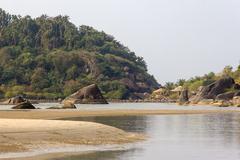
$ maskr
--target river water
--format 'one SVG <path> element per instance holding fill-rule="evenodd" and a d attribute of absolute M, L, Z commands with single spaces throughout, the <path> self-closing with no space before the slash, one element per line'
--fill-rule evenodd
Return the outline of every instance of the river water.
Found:
<path fill-rule="evenodd" d="M 171 115 L 149 116 L 135 116 L 113 117 L 103 117 L 81 118 L 75 118 L 70 120 L 84 120 L 102 123 L 120 128 L 126 131 L 144 133 L 149 137 L 146 141 L 137 144 L 131 148 L 114 151 L 100 151 L 82 155 L 78 155 L 55 159 L 53 160 L 173 160 L 177 159 L 184 160 L 240 160 L 240 114 L 234 113 L 229 113 L 227 114 L 216 114 L 194 115 Z"/>
<path fill-rule="evenodd" d="M 61 158 L 54 158 L 51 160 L 177 160 L 175 159 L 184 160 L 240 160 L 240 113 L 215 113 L 213 114 L 175 115 L 169 115 L 133 116 L 105 117 L 70 118 L 64 120 L 83 121 L 89 121 L 101 123 L 117 127 L 130 132 L 136 132 L 145 134 L 148 137 L 146 141 L 141 142 L 128 147 L 123 146 L 122 148 L 97 151 L 89 153 L 69 156 Z M 125 103 L 123 104 L 95 105 L 77 105 L 79 110 L 103 109 L 169 109 L 192 110 L 239 110 L 239 108 L 233 107 L 224 108 L 205 106 L 178 106 L 171 104 L 137 103 Z M 37 107 L 44 108 L 42 109 L 58 104 L 38 104 Z M 1 106 L 1 109 L 10 109 L 10 106 Z"/>

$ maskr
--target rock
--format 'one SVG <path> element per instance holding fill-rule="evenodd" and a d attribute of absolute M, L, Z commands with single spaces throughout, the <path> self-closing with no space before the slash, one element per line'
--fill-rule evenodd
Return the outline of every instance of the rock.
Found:
<path fill-rule="evenodd" d="M 77 108 L 73 103 L 69 102 L 66 102 L 62 105 L 58 105 L 47 108 L 48 109 L 77 109 Z"/>
<path fill-rule="evenodd" d="M 22 96 L 16 96 L 12 98 L 11 98 L 4 102 L 3 103 L 3 104 L 16 105 L 21 103 L 26 102 L 26 98 L 25 100 Z"/>
<path fill-rule="evenodd" d="M 240 106 L 240 96 L 235 96 L 232 101 L 233 105 L 236 106 Z"/>
<path fill-rule="evenodd" d="M 230 91 L 232 92 L 228 92 L 220 94 L 216 96 L 216 100 L 230 100 L 234 97 L 235 93 L 236 92 Z"/>
<path fill-rule="evenodd" d="M 240 90 L 235 92 L 234 97 L 240 96 Z"/>
<path fill-rule="evenodd" d="M 210 105 L 214 103 L 214 99 L 203 99 L 197 103 L 200 105 Z"/>
<path fill-rule="evenodd" d="M 20 103 L 19 104 L 11 108 L 14 109 L 37 109 L 28 101 Z"/>
<path fill-rule="evenodd" d="M 69 102 L 65 102 L 63 106 L 61 107 L 64 109 L 76 109 L 77 108 L 74 104 Z"/>
<path fill-rule="evenodd" d="M 234 84 L 233 88 L 236 90 L 240 90 L 240 85 L 238 84 Z"/>
<path fill-rule="evenodd" d="M 187 88 L 186 90 L 185 88 L 181 93 L 179 99 L 179 103 L 185 103 L 189 101 L 188 92 Z"/>
<path fill-rule="evenodd" d="M 205 99 L 215 99 L 217 95 L 224 93 L 225 90 L 232 87 L 235 83 L 232 77 L 226 77 L 219 80 L 218 80 L 211 84 L 207 86 L 202 87 L 198 92 L 191 100 L 192 103 L 197 103 L 202 100 Z"/>
<path fill-rule="evenodd" d="M 223 101 L 225 100 L 221 101 L 219 105 L 217 106 L 222 107 L 228 107 L 232 105 L 234 105 L 229 101 Z"/>
<path fill-rule="evenodd" d="M 100 90 L 96 84 L 91 84 L 93 85 L 90 85 L 81 89 L 68 97 L 65 99 L 64 99 L 62 103 L 65 104 L 65 103 L 80 104 L 108 104 L 108 103 L 102 95 Z"/>

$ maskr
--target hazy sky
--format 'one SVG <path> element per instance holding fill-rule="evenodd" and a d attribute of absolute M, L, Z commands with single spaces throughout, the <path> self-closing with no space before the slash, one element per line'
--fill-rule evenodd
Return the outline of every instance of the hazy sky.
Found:
<path fill-rule="evenodd" d="M 72 22 L 78 26 L 83 24 L 92 26 L 99 30 L 103 30 L 107 33 L 113 35 L 118 40 L 127 46 L 139 56 L 143 56 L 148 65 L 149 72 L 155 76 L 160 83 L 168 81 L 175 81 L 180 78 L 190 78 L 191 76 L 200 75 L 213 71 L 220 71 L 224 66 L 229 65 L 238 66 L 240 59 L 240 0 L 0 0 L 0 7 L 13 14 L 30 15 L 34 17 L 44 14 L 55 16 L 60 14 L 70 16 Z"/>

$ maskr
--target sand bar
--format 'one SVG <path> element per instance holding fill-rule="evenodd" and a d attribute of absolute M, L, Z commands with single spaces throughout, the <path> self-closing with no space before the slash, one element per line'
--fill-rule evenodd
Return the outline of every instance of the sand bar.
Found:
<path fill-rule="evenodd" d="M 76 117 L 80 117 L 101 116 L 132 116 L 153 115 L 174 114 L 198 114 L 217 113 L 233 113 L 240 112 L 237 110 L 164 110 L 160 109 L 156 110 L 143 110 L 139 109 L 129 110 L 125 109 L 111 110 L 46 110 L 42 109 L 44 110 L 16 110 L 0 111 L 0 118 L 15 119 L 58 119 Z"/>
<path fill-rule="evenodd" d="M 0 119 L 0 158 L 2 153 L 27 151 L 35 149 L 46 147 L 59 147 L 69 145 L 89 145 L 118 144 L 134 142 L 139 140 L 143 140 L 144 138 L 142 135 L 131 133 L 126 132 L 120 129 L 113 127 L 97 123 L 90 122 L 72 121 L 48 120 L 42 120 L 20 119 Z"/>

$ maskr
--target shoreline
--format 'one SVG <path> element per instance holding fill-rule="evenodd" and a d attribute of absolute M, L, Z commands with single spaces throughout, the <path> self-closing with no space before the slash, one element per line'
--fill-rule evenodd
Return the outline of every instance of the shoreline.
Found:
<path fill-rule="evenodd" d="M 41 109 L 39 110 L 0 110 L 0 116 L 1 118 L 12 119 L 38 119 L 53 120 L 65 118 L 84 117 L 92 117 L 97 116 L 95 117 L 104 116 L 136 116 L 157 115 L 166 115 L 185 114 L 199 114 L 220 113 L 233 113 L 240 112 L 240 110 L 190 110 L 162 109 L 156 109 L 152 110 L 144 109 L 127 109 L 105 110 L 70 110 L 72 109 L 66 110 L 45 109 Z"/>

